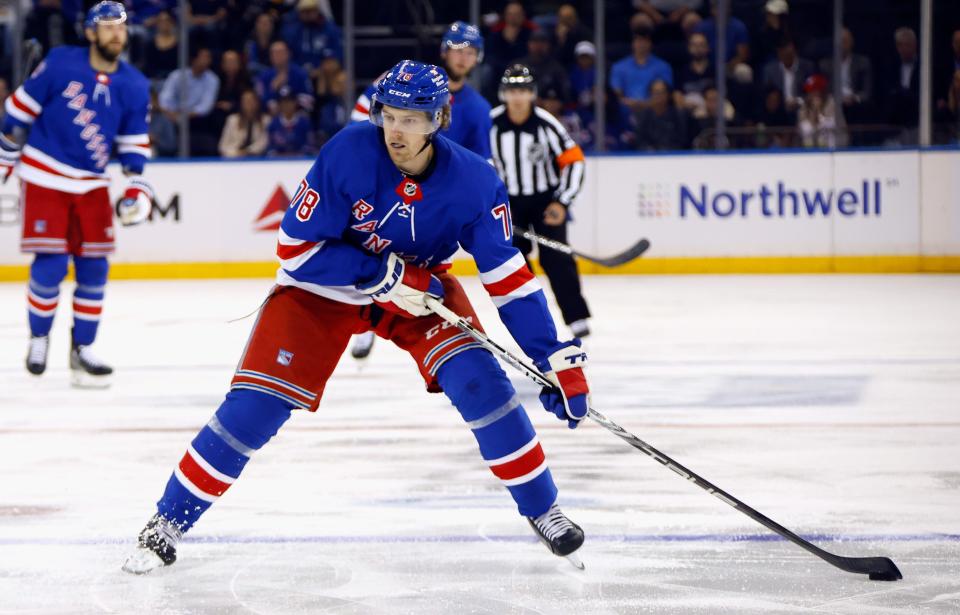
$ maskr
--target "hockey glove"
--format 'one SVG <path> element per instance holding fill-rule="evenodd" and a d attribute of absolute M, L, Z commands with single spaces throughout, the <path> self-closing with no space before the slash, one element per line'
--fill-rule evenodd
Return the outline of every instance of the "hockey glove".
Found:
<path fill-rule="evenodd" d="M 130 176 L 123 197 L 119 205 L 119 213 L 121 224 L 126 227 L 144 222 L 150 214 L 154 197 L 154 191 L 151 185 L 139 175 Z"/>
<path fill-rule="evenodd" d="M 543 387 L 539 397 L 546 410 L 555 414 L 562 420 L 566 419 L 570 428 L 574 430 L 586 416 L 590 402 L 588 385 L 584 371 L 587 361 L 587 356 L 581 348 L 579 339 L 567 343 L 544 361 L 537 363 L 537 366 L 556 387 L 551 388 Z"/>
<path fill-rule="evenodd" d="M 21 146 L 16 143 L 1 133 L 0 134 L 0 183 L 5 184 L 11 175 L 15 166 L 19 160 L 21 155 Z"/>
<path fill-rule="evenodd" d="M 444 293 L 440 280 L 425 269 L 407 263 L 392 253 L 383 259 L 377 275 L 372 281 L 356 286 L 359 291 L 371 296 L 376 303 L 387 310 L 409 318 L 423 316 L 429 314 L 430 310 L 425 304 L 425 297 L 430 296 L 442 300 Z"/>

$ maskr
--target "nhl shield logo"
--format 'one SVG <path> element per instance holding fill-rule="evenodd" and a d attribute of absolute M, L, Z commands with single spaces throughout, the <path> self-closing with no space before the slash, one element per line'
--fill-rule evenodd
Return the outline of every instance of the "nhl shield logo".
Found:
<path fill-rule="evenodd" d="M 280 349 L 276 360 L 278 364 L 285 366 L 289 366 L 291 363 L 294 355 L 293 353 L 283 349 Z"/>
<path fill-rule="evenodd" d="M 404 194 L 409 197 L 412 197 L 416 195 L 418 186 L 417 183 L 409 182 L 404 185 L 403 190 Z"/>

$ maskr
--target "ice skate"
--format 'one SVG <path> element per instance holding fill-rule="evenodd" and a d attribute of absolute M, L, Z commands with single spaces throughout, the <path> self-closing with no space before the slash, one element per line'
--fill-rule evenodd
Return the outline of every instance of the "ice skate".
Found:
<path fill-rule="evenodd" d="M 574 336 L 579 339 L 585 338 L 590 335 L 590 331 L 587 319 L 580 319 L 569 324 L 569 327 Z"/>
<path fill-rule="evenodd" d="M 104 363 L 92 353 L 89 346 L 74 344 L 71 349 L 70 356 L 71 382 L 73 386 L 81 388 L 105 388 L 110 387 L 113 368 Z"/>
<path fill-rule="evenodd" d="M 354 342 L 351 348 L 351 355 L 356 359 L 360 360 L 368 357 L 372 349 L 375 339 L 375 334 L 372 330 L 364 333 L 356 335 L 354 338 Z"/>
<path fill-rule="evenodd" d="M 28 354 L 26 360 L 26 367 L 29 372 L 34 375 L 42 375 L 46 369 L 49 346 L 49 336 L 31 336 L 28 348 Z"/>
<path fill-rule="evenodd" d="M 122 568 L 125 572 L 136 574 L 146 574 L 155 569 L 173 564 L 176 560 L 176 546 L 182 537 L 182 533 L 175 524 L 159 514 L 155 514 L 148 522 L 139 535 L 137 548 L 125 561 Z"/>
<path fill-rule="evenodd" d="M 543 542 L 553 554 L 566 558 L 573 565 L 582 571 L 585 567 L 576 552 L 582 545 L 584 541 L 584 534 L 581 528 L 566 517 L 555 502 L 547 512 L 535 518 L 529 516 L 527 519 L 531 526 Z"/>

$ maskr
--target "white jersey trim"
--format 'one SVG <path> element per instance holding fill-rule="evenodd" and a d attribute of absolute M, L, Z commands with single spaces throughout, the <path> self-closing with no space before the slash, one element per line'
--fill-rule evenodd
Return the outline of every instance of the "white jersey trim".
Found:
<path fill-rule="evenodd" d="M 343 303 L 355 305 L 364 305 L 371 304 L 372 300 L 369 296 L 359 292 L 354 286 L 326 286 L 297 280 L 291 276 L 282 267 L 277 271 L 276 283 L 281 286 L 289 286 L 296 287 L 326 298 Z"/>

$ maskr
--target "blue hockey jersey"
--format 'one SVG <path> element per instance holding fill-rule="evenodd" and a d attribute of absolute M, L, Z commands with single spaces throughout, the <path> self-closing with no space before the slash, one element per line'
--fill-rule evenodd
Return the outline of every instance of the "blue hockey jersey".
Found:
<path fill-rule="evenodd" d="M 356 285 L 375 278 L 383 258 L 392 252 L 421 267 L 443 266 L 461 246 L 475 259 L 482 282 L 516 341 L 531 358 L 541 362 L 559 347 L 556 330 L 538 280 L 530 273 L 520 252 L 512 244 L 512 229 L 506 188 L 490 163 L 440 135 L 434 136 L 435 158 L 420 184 L 400 172 L 390 159 L 377 128 L 372 123 L 355 123 L 342 130 L 322 147 L 320 155 L 299 186 L 281 223 L 277 250 L 281 265 L 277 284 L 295 286 L 334 300 L 352 304 L 370 304 L 370 297 L 356 290 Z"/>
<path fill-rule="evenodd" d="M 451 95 L 451 125 L 442 134 L 453 141 L 486 159 L 492 159 L 490 140 L 491 121 L 490 117 L 491 107 L 483 97 L 467 84 L 459 91 Z M 367 87 L 358 99 L 351 113 L 351 121 L 367 121 L 372 95 L 377 89 L 372 85 Z"/>
<path fill-rule="evenodd" d="M 133 174 L 142 173 L 146 160 L 151 154 L 148 135 L 149 83 L 139 71 L 125 62 L 120 62 L 117 71 L 108 74 L 94 70 L 89 63 L 89 50 L 84 47 L 59 47 L 53 49 L 29 77 L 5 102 L 7 112 L 2 129 L 6 135 L 19 128 L 29 131 L 18 169 L 21 178 L 30 183 L 71 193 L 83 193 L 109 184 L 105 170 L 115 143 L 118 156 L 125 170 Z"/>

